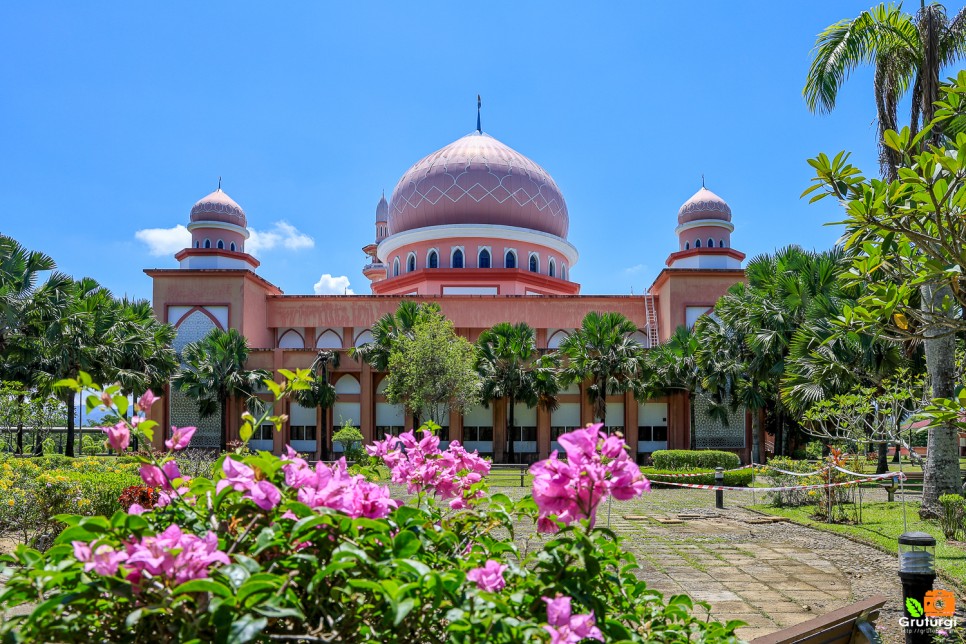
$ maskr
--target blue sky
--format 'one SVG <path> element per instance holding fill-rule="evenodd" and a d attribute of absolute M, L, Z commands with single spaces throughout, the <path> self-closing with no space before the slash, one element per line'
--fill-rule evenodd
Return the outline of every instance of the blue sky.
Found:
<path fill-rule="evenodd" d="M 21 3 L 4 6 L 0 33 L 0 231 L 52 255 L 66 273 L 92 276 L 120 295 L 152 296 L 144 268 L 177 266 L 171 254 L 150 255 L 172 236 L 163 230 L 186 224 L 189 208 L 223 179 L 223 188 L 244 207 L 259 238 L 260 274 L 289 293 L 310 293 L 323 274 L 335 288 L 369 293 L 361 247 L 373 239 L 373 212 L 383 188 L 388 195 L 403 172 L 419 158 L 475 129 L 477 92 L 483 95 L 483 129 L 547 168 L 564 193 L 571 216 L 570 238 L 582 255 L 572 274 L 584 293 L 638 293 L 652 281 L 675 245 L 676 211 L 707 176 L 707 186 L 729 202 L 734 214 L 733 246 L 753 256 L 790 243 L 826 249 L 839 231 L 822 225 L 840 216 L 831 200 L 810 207 L 799 196 L 811 177 L 807 157 L 847 149 L 868 173 L 877 171 L 871 73 L 855 73 L 832 116 L 809 114 L 800 95 L 815 36 L 823 27 L 871 6 L 871 1 L 804 2 L 576 3 L 527 2 L 345 3 L 174 2 L 170 3 Z"/>

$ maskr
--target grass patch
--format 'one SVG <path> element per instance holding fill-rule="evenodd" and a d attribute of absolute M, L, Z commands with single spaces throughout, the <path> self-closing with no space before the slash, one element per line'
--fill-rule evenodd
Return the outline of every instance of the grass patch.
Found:
<path fill-rule="evenodd" d="M 903 526 L 902 507 L 901 503 L 864 503 L 862 507 L 863 524 L 829 524 L 813 517 L 814 506 L 806 506 L 778 508 L 765 505 L 750 506 L 755 510 L 777 516 L 783 516 L 817 529 L 850 536 L 859 540 L 876 545 L 897 554 L 897 538 L 905 531 L 920 531 L 928 533 L 937 538 L 936 565 L 941 572 L 961 585 L 966 586 L 966 551 L 960 546 L 947 543 L 938 525 L 933 522 L 921 520 L 918 515 L 920 503 L 907 501 L 906 506 L 907 527 Z"/>

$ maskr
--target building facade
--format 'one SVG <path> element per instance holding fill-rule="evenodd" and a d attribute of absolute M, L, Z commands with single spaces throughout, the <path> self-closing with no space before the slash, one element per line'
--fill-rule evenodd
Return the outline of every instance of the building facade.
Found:
<path fill-rule="evenodd" d="M 626 296 L 583 295 L 571 276 L 580 254 L 568 238 L 569 214 L 563 195 L 549 174 L 533 161 L 478 129 L 415 163 L 400 179 L 387 202 L 384 194 L 375 209 L 374 240 L 363 248 L 369 259 L 362 272 L 371 282 L 372 295 L 288 295 L 258 275 L 259 262 L 244 250 L 249 227 L 245 211 L 220 188 L 197 202 L 190 211 L 191 245 L 178 253 L 179 268 L 145 270 L 153 280 L 153 304 L 158 318 L 177 327 L 176 350 L 216 329 L 234 328 L 247 337 L 251 350 L 248 367 L 272 370 L 308 368 L 321 348 L 341 354 L 333 379 L 338 396 L 334 407 L 323 411 L 285 402 L 276 411 L 290 416 L 283 433 L 259 427 L 250 445 L 279 453 L 287 443 L 318 458 L 331 458 L 340 448 L 332 443 L 332 432 L 346 423 L 359 427 L 367 440 L 411 427 L 412 419 L 401 406 L 389 404 L 384 397 L 385 375 L 346 356 L 348 349 L 369 342 L 371 325 L 406 299 L 437 302 L 460 334 L 474 342 L 482 331 L 500 322 L 525 322 L 536 329 L 538 348 L 555 349 L 590 311 L 618 311 L 638 325 L 637 338 L 647 347 L 663 341 L 680 325 L 692 325 L 731 285 L 745 278 L 741 265 L 744 255 L 732 247 L 731 210 L 724 200 L 703 187 L 679 208 L 676 231 L 677 247 L 646 294 Z M 607 424 L 625 434 L 628 443 L 641 460 L 656 449 L 716 448 L 737 451 L 747 463 L 751 438 L 744 413 L 737 413 L 727 425 L 711 418 L 702 399 L 694 403 L 694 428 L 688 394 L 681 392 L 640 403 L 628 394 L 607 400 Z M 512 440 L 514 457 L 525 462 L 547 457 L 561 433 L 594 421 L 583 387 L 575 385 L 562 392 L 555 412 L 518 405 L 514 411 L 515 427 L 507 428 L 507 406 L 497 403 L 444 418 L 443 437 L 502 461 Z M 161 426 L 197 424 L 194 446 L 217 448 L 219 439 L 219 415 L 200 420 L 194 403 L 169 387 L 163 405 L 154 406 Z M 240 401 L 231 401 L 229 440 L 237 438 Z"/>

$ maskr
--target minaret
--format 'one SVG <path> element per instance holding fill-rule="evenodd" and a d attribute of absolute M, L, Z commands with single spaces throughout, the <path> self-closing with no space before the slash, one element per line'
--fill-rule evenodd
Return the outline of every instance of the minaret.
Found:
<path fill-rule="evenodd" d="M 678 214 L 678 225 L 675 230 L 679 241 L 679 250 L 670 255 L 666 265 L 671 268 L 732 269 L 740 268 L 745 255 L 733 249 L 731 243 L 731 234 L 734 230 L 734 226 L 731 222 L 732 214 L 730 207 L 723 199 L 703 186 L 680 207 Z"/>
<path fill-rule="evenodd" d="M 365 246 L 362 250 L 368 256 L 369 260 L 363 271 L 364 275 L 374 283 L 387 279 L 387 268 L 385 264 L 381 263 L 377 255 L 378 244 L 389 236 L 388 228 L 389 208 L 383 192 L 380 200 L 377 205 L 375 215 L 375 242 Z"/>
<path fill-rule="evenodd" d="M 191 246 L 174 255 L 179 260 L 181 268 L 198 269 L 253 269 L 259 267 L 259 262 L 245 251 L 245 242 L 250 236 L 247 226 L 247 218 L 243 209 L 221 189 L 221 179 L 219 178 L 218 188 L 195 203 L 190 212 L 190 222 L 187 227 L 191 234 Z"/>

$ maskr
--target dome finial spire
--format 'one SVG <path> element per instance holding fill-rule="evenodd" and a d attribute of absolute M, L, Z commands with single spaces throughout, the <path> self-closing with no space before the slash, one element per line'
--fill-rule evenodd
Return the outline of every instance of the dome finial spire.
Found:
<path fill-rule="evenodd" d="M 477 128 L 476 128 L 479 133 L 482 133 L 481 122 L 481 97 L 478 93 L 478 109 L 477 124 Z"/>
<path fill-rule="evenodd" d="M 702 178 L 702 188 L 705 188 L 705 176 L 703 172 L 701 176 Z"/>
<path fill-rule="evenodd" d="M 220 175 L 218 178 L 218 190 L 221 190 L 222 177 Z"/>

